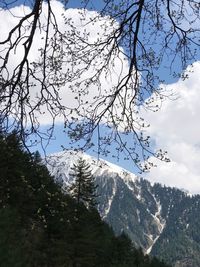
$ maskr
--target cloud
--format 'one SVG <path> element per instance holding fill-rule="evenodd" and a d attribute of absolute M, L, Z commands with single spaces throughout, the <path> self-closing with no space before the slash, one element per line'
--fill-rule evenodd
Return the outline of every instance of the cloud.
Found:
<path fill-rule="evenodd" d="M 152 125 L 147 131 L 154 139 L 156 148 L 161 148 L 168 151 L 171 162 L 167 163 L 162 162 L 151 159 L 156 163 L 158 167 L 151 170 L 147 177 L 150 181 L 156 181 L 168 185 L 186 189 L 194 193 L 200 193 L 200 125 L 199 121 L 200 107 L 199 103 L 200 99 L 200 62 L 195 62 L 192 71 L 189 74 L 189 78 L 184 81 L 181 80 L 174 84 L 164 86 L 167 91 L 171 91 L 178 97 L 176 101 L 167 99 L 163 102 L 160 111 L 153 113 L 149 112 L 143 113 L 144 119 Z M 103 71 L 100 79 L 101 87 L 95 83 L 89 86 L 87 93 L 83 87 L 77 88 L 74 94 L 69 87 L 75 82 L 68 83 L 60 87 L 59 93 L 62 105 L 70 109 L 74 109 L 79 106 L 79 102 L 74 98 L 81 92 L 81 98 L 84 103 L 88 102 L 81 111 L 83 115 L 94 108 L 94 101 L 96 105 L 102 101 L 103 105 L 96 110 L 97 114 L 101 112 L 104 106 L 106 97 L 113 91 L 116 84 L 119 80 L 128 70 L 128 61 L 120 50 L 117 58 L 113 56 L 111 63 L 108 67 L 109 73 Z M 98 20 L 91 23 L 86 23 L 95 18 L 99 14 L 94 11 L 83 11 L 87 21 L 82 20 L 81 10 L 77 9 L 70 9 L 64 10 L 62 4 L 58 1 L 51 0 L 51 4 L 54 11 L 60 31 L 70 33 L 71 29 L 64 22 L 64 18 L 62 14 L 73 22 L 74 26 L 80 31 L 80 36 L 88 32 L 88 42 L 94 42 L 99 38 L 105 39 L 105 29 L 107 36 L 113 30 L 116 24 L 107 17 L 98 17 Z M 5 39 L 9 31 L 16 23 L 21 15 L 26 14 L 31 11 L 28 7 L 18 6 L 9 11 L 5 11 L 1 10 L 1 23 L 0 28 L 1 34 L 0 39 Z M 37 31 L 29 58 L 31 61 L 40 60 L 40 53 L 38 48 L 42 46 L 44 33 Z M 84 73 L 81 77 L 87 79 L 91 77 L 94 72 L 94 68 L 100 68 L 102 63 L 102 57 L 106 56 L 106 50 L 104 55 L 100 54 L 96 59 L 95 65 L 91 65 Z M 23 55 L 23 49 L 19 46 L 15 54 L 13 54 L 9 63 L 9 68 L 11 72 Z M 41 111 L 46 113 L 42 114 L 38 113 L 38 119 L 42 125 L 49 125 L 51 122 L 51 116 L 47 109 L 43 106 Z M 62 67 L 64 72 L 67 73 L 67 68 L 71 67 L 70 62 L 71 58 L 67 56 L 67 52 L 65 49 L 65 63 Z M 117 101 L 114 111 L 116 116 L 120 116 L 122 111 L 120 101 Z M 35 98 L 38 91 L 37 87 L 31 91 L 31 101 L 36 101 Z M 130 99 L 134 92 L 130 88 L 127 99 Z M 63 122 L 62 116 L 57 118 L 57 123 Z M 99 96 L 101 92 L 102 97 L 97 100 L 93 98 Z M 83 65 L 77 65 L 76 69 L 85 67 Z M 78 49 L 76 41 L 73 49 Z M 45 22 L 45 13 L 41 23 Z M 92 55 L 92 51 L 88 51 L 88 55 Z M 122 100 L 125 95 L 122 91 Z M 46 8 L 46 4 L 44 4 L 44 12 Z M 130 103 L 125 104 L 128 107 Z M 107 97 L 107 101 L 111 100 Z"/>
<path fill-rule="evenodd" d="M 122 77 L 128 73 L 128 62 L 122 53 L 122 49 L 114 52 L 118 55 L 111 55 L 110 62 L 102 72 L 99 78 L 99 83 L 91 83 L 89 87 L 81 85 L 76 87 L 77 82 L 84 80 L 90 81 L 96 70 L 101 69 L 109 52 L 107 48 L 103 52 L 93 51 L 90 46 L 79 44 L 79 37 L 87 35 L 87 43 L 93 43 L 106 40 L 118 24 L 107 17 L 101 17 L 97 12 L 77 9 L 70 9 L 64 10 L 63 5 L 58 1 L 51 1 L 52 9 L 56 18 L 59 30 L 66 35 L 63 53 L 63 63 L 61 66 L 64 74 L 68 73 L 68 70 L 72 71 L 73 67 L 74 78 L 69 78 L 67 75 L 68 82 L 60 86 L 59 91 L 60 103 L 65 107 L 67 118 L 71 117 L 80 118 L 74 110 L 79 109 L 79 113 L 83 118 L 99 115 L 111 99 L 109 96 L 113 93 L 117 84 Z M 13 7 L 10 11 L 1 11 L 3 18 L 0 28 L 2 32 L 1 39 L 5 39 L 10 29 L 20 20 L 20 15 L 28 14 L 31 8 L 22 6 Z M 29 60 L 33 62 L 41 62 L 41 57 L 39 48 L 43 46 L 44 42 L 44 35 L 45 31 L 41 31 L 37 30 L 34 39 L 32 47 L 29 56 Z M 24 53 L 22 43 L 24 42 L 24 38 L 18 47 L 15 54 L 13 53 L 8 63 L 9 67 L 9 73 L 11 74 L 16 66 L 22 58 Z M 36 111 L 38 119 L 41 125 L 50 125 L 52 121 L 51 112 L 42 104 L 40 108 L 40 112 Z M 30 95 L 33 106 L 38 101 L 37 97 L 40 96 L 39 82 L 34 80 L 35 87 L 31 88 Z M 43 12 L 41 16 L 41 25 L 45 28 L 47 9 L 47 4 L 43 3 Z M 113 111 L 116 117 L 121 114 L 122 110 L 120 101 L 116 99 L 116 107 Z M 88 66 L 83 61 L 90 61 L 95 52 L 97 55 L 93 63 Z M 58 115 L 56 119 L 56 123 L 63 123 L 63 116 Z M 132 88 L 128 90 L 129 99 L 135 94 Z M 42 78 L 42 70 L 36 72 L 37 78 Z M 73 34 L 73 26 L 79 32 L 77 36 Z M 77 76 L 80 70 L 84 70 L 79 79 Z M 52 110 L 57 110 L 52 100 Z M 51 27 L 49 35 L 53 36 L 53 30 Z M 49 75 L 49 82 L 51 82 L 53 76 Z M 78 61 L 77 58 L 82 55 L 82 60 Z M 48 72 L 50 67 L 47 64 L 46 71 Z M 54 91 L 51 87 L 50 92 L 55 95 Z M 125 93 L 121 93 L 122 99 Z M 72 63 L 77 60 L 75 65 Z M 95 111 L 93 107 L 97 107 Z M 107 118 L 109 121 L 109 114 Z M 67 20 L 69 23 L 65 23 Z M 72 43 L 68 46 L 71 41 Z M 51 47 L 49 51 L 51 52 Z M 29 111 L 27 107 L 27 112 Z"/>
<path fill-rule="evenodd" d="M 163 102 L 159 111 L 154 113 L 150 112 L 143 113 L 145 118 L 151 125 L 147 132 L 154 138 L 156 148 L 161 148 L 168 151 L 168 154 L 171 160 L 171 163 L 164 163 L 152 158 L 157 167 L 152 169 L 147 176 L 148 180 L 159 182 L 163 184 L 180 188 L 184 188 L 193 193 L 200 193 L 200 125 L 199 121 L 200 107 L 200 62 L 197 62 L 188 67 L 185 74 L 189 74 L 189 78 L 185 80 L 180 80 L 174 84 L 166 85 L 165 86 L 166 91 L 170 91 L 176 96 L 176 100 L 165 99 Z"/>

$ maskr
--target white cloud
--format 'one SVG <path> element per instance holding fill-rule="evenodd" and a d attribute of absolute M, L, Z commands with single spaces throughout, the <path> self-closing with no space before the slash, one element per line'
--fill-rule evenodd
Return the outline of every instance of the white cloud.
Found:
<path fill-rule="evenodd" d="M 189 74 L 189 78 L 184 81 L 182 80 L 170 85 L 166 85 L 166 90 L 172 91 L 178 97 L 177 100 L 171 100 L 167 99 L 163 102 L 160 111 L 153 113 L 149 112 L 144 114 L 144 116 L 151 125 L 148 131 L 155 141 L 156 148 L 161 148 L 168 151 L 171 162 L 167 163 L 162 162 L 152 159 L 157 165 L 157 167 L 152 169 L 147 176 L 148 180 L 159 182 L 168 185 L 186 189 L 193 193 L 200 193 L 200 122 L 199 124 L 200 112 L 200 62 L 193 63 L 193 68 L 188 67 L 186 72 Z"/>
<path fill-rule="evenodd" d="M 95 83 L 89 86 L 87 94 L 85 88 L 81 87 L 75 89 L 75 93 L 71 91 L 70 86 L 75 84 L 75 82 L 71 81 L 60 87 L 59 90 L 60 101 L 62 105 L 66 107 L 66 112 L 68 112 L 68 108 L 71 109 L 79 108 L 83 116 L 86 116 L 94 111 L 94 106 L 98 106 L 101 101 L 102 103 L 96 110 L 96 114 L 99 114 L 105 106 L 111 100 L 105 96 L 110 95 L 120 78 L 124 76 L 124 74 L 128 72 L 128 63 L 123 54 L 119 50 L 118 57 L 111 56 L 111 62 L 108 66 L 109 72 L 103 71 L 100 77 L 100 87 Z M 64 10 L 63 5 L 58 1 L 51 1 L 52 9 L 55 15 L 59 29 L 62 33 L 66 33 L 66 37 L 73 29 L 64 23 L 64 17 L 73 21 L 73 26 L 80 32 L 80 36 L 88 32 L 88 43 L 95 43 L 98 38 L 105 40 L 117 25 L 107 17 L 100 17 L 96 11 L 85 11 L 77 9 L 70 9 Z M 4 18 L 0 26 L 2 40 L 6 37 L 9 31 L 16 23 L 20 19 L 19 16 L 30 12 L 29 7 L 19 6 L 9 10 L 12 12 L 4 11 L 1 12 Z M 38 50 L 44 43 L 44 32 L 36 31 L 36 32 L 29 58 L 31 61 L 40 60 L 40 51 Z M 104 53 L 99 53 L 94 62 L 81 76 L 81 79 L 93 77 L 94 69 L 101 69 L 103 62 L 102 58 L 109 52 L 105 49 Z M 20 60 L 23 56 L 23 47 L 19 45 L 16 53 L 11 56 L 9 63 L 9 71 L 12 72 Z M 51 124 L 51 115 L 47 110 L 45 106 L 41 106 L 40 110 L 42 114 L 38 113 L 38 117 L 40 124 L 46 125 Z M 72 68 L 71 57 L 68 53 L 67 46 L 64 49 L 65 54 L 63 59 L 64 63 L 62 65 L 63 73 L 67 73 L 67 68 Z M 40 91 L 37 86 L 31 89 L 31 97 L 32 103 L 36 103 L 37 99 L 36 94 L 40 95 Z M 41 24 L 45 27 L 47 8 L 47 4 L 44 3 L 43 8 L 43 14 L 41 17 Z M 82 108 L 79 107 L 80 103 L 74 98 L 80 93 L 81 91 L 81 99 L 84 103 L 89 102 Z M 81 53 L 81 49 L 76 42 L 78 40 L 74 35 L 74 52 L 77 48 L 77 53 Z M 82 68 L 84 69 L 84 57 L 80 64 L 73 66 L 75 71 Z M 119 115 L 122 110 L 120 103 L 116 101 L 117 108 L 113 112 Z M 58 116 L 56 120 L 57 123 L 63 122 L 63 116 Z M 130 95 L 129 100 L 134 93 L 133 89 L 129 89 L 128 94 Z M 88 46 L 88 54 L 92 58 L 93 53 Z M 82 20 L 82 16 L 81 12 L 85 14 L 85 20 Z M 36 74 L 39 79 L 41 76 L 41 72 Z M 94 20 L 93 23 L 87 23 L 91 20 Z M 100 96 L 99 99 L 94 99 L 94 97 Z M 37 80 L 33 82 L 37 85 Z M 77 116 L 74 112 L 73 117 Z M 98 16 L 97 20 L 93 19 Z M 13 16 L 14 13 L 17 16 Z M 121 95 L 123 96 L 123 91 Z"/>
<path fill-rule="evenodd" d="M 194 193 L 200 193 L 200 125 L 199 121 L 200 107 L 200 63 L 194 63 L 193 73 L 190 73 L 190 78 L 182 82 L 181 80 L 174 84 L 165 86 L 167 90 L 171 90 L 180 97 L 176 100 L 172 101 L 167 99 L 163 102 L 162 107 L 158 112 L 152 113 L 145 113 L 143 117 L 151 124 L 149 131 L 150 135 L 155 139 L 156 147 L 161 148 L 168 151 L 171 162 L 169 163 L 158 162 L 154 159 L 158 167 L 151 170 L 147 177 L 149 180 L 160 182 L 164 184 L 181 188 L 185 188 Z M 116 25 L 111 26 L 108 18 L 101 18 L 93 24 L 85 24 L 81 19 L 80 10 L 76 9 L 69 9 L 64 11 L 62 4 L 57 1 L 51 1 L 60 31 L 64 32 L 68 30 L 63 18 L 62 13 L 64 13 L 66 17 L 70 18 L 74 21 L 74 25 L 80 29 L 82 35 L 85 29 L 89 34 L 89 41 L 93 42 L 99 37 L 104 38 L 104 29 L 106 28 L 108 34 Z M 106 96 L 117 82 L 120 76 L 127 72 L 128 68 L 128 62 L 120 52 L 120 57 L 113 60 L 113 65 L 106 78 L 102 75 L 100 79 L 102 94 Z M 6 11 L 1 11 L 1 19 L 0 29 L 1 33 L 0 40 L 6 37 L 9 31 L 16 23 L 19 18 L 12 16 L 10 12 Z M 61 103 L 66 107 L 75 108 L 78 104 L 68 86 L 69 84 L 60 88 Z M 32 61 L 39 58 L 38 48 L 42 45 L 42 41 L 40 32 L 36 32 L 36 37 L 33 44 L 33 48 L 29 57 Z M 99 90 L 96 84 L 88 89 L 89 93 L 82 97 L 83 101 L 93 102 L 93 97 L 99 95 Z M 22 48 L 19 48 L 13 56 L 9 65 L 11 69 L 16 65 L 23 53 Z M 13 8 L 11 12 L 19 16 L 30 11 L 28 7 L 21 6 Z M 50 115 L 43 107 L 45 114 L 39 115 L 40 123 L 44 125 L 50 123 Z M 88 21 L 98 14 L 93 11 L 86 11 Z M 86 78 L 91 77 L 94 65 L 84 73 Z M 95 66 L 101 66 L 101 54 L 97 59 Z M 118 101 L 119 106 L 115 110 L 116 114 L 120 114 L 121 107 Z M 35 91 L 31 93 L 33 100 L 37 90 L 35 87 Z M 128 95 L 133 95 L 134 91 L 130 90 Z M 62 122 L 63 118 L 59 117 L 57 122 Z M 89 105 L 85 107 L 87 111 L 91 108 Z M 64 71 L 69 65 L 63 66 Z M 100 108 L 97 112 L 101 112 Z"/>

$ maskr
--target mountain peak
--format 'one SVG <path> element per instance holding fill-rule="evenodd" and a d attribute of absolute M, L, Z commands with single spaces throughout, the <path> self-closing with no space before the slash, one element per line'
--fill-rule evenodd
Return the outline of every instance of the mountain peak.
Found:
<path fill-rule="evenodd" d="M 175 188 L 166 187 L 157 183 L 153 184 L 144 179 L 138 179 L 135 175 L 124 169 L 103 159 L 97 159 L 81 151 L 66 150 L 47 157 L 47 166 L 51 174 L 54 175 L 56 181 L 60 182 L 65 188 L 73 182 L 73 178 L 69 175 L 71 167 L 80 158 L 85 159 L 90 166 L 97 185 L 98 205 L 97 207 L 102 219 L 109 223 L 116 234 L 119 235 L 124 231 L 130 238 L 136 247 L 141 247 L 145 253 L 160 257 L 167 262 L 174 264 L 174 266 L 180 266 L 195 267 L 200 266 L 200 260 L 199 253 L 200 249 L 199 232 L 200 226 L 199 222 L 200 206 L 200 196 L 191 196 L 187 193 Z"/>
<path fill-rule="evenodd" d="M 100 158 L 98 159 L 94 157 L 89 155 L 82 151 L 68 150 L 63 150 L 65 151 L 58 152 L 50 155 L 47 159 L 47 163 L 50 173 L 56 177 L 58 176 L 59 172 L 63 174 L 64 172 L 65 176 L 64 182 L 68 184 L 70 181 L 69 172 L 74 163 L 76 163 L 79 158 L 85 159 L 87 163 L 90 164 L 92 172 L 95 176 L 100 176 L 104 173 L 108 173 L 112 176 L 119 176 L 126 181 L 134 182 L 137 178 L 137 176 L 136 175 L 121 167 L 117 165 L 105 160 Z"/>

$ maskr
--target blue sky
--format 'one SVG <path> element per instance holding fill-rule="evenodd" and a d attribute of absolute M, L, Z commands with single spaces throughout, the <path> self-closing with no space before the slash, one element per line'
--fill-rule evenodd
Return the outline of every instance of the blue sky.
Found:
<path fill-rule="evenodd" d="M 179 78 L 178 76 L 174 76 L 173 74 L 176 73 L 180 73 L 183 71 L 181 67 L 181 60 L 180 58 L 176 58 L 176 63 L 172 66 L 172 70 L 170 70 L 169 65 L 165 64 L 161 64 L 159 68 L 155 74 L 159 76 L 161 80 L 164 80 L 167 84 L 176 82 Z M 29 0 L 16 0 L 12 1 L 8 0 L 3 0 L 5 1 L 1 1 L 0 6 L 5 6 L 5 3 L 9 3 L 9 7 L 17 6 L 22 4 L 23 5 L 29 5 L 31 1 Z M 99 11 L 105 4 L 105 2 L 101 0 L 98 1 L 90 0 L 88 5 L 87 6 L 88 9 L 91 10 Z M 81 8 L 85 6 L 84 1 L 78 0 L 69 0 L 67 4 L 67 8 Z M 164 61 L 166 63 L 170 62 L 172 58 L 165 56 Z M 160 47 L 158 44 L 154 44 L 155 51 L 160 49 Z M 198 49 L 197 52 L 197 58 L 200 58 L 200 52 Z M 120 3 L 121 2 L 116 0 L 115 3 L 119 2 Z M 193 63 L 192 59 L 190 63 Z M 64 1 L 60 0 L 62 1 L 60 2 L 66 2 Z"/>
<path fill-rule="evenodd" d="M 200 110 L 198 102 L 200 95 L 198 88 L 200 73 L 200 68 L 198 62 L 194 66 L 193 72 L 190 78 L 184 82 L 178 80 L 178 77 L 174 78 L 169 69 L 164 66 L 165 64 L 161 65 L 157 72 L 160 78 L 165 80 L 166 88 L 168 91 L 172 89 L 174 93 L 179 95 L 177 101 L 173 100 L 173 101 L 166 99 L 160 111 L 156 113 L 151 113 L 143 112 L 143 116 L 151 123 L 151 127 L 148 131 L 153 140 L 153 146 L 156 148 L 163 148 L 164 150 L 168 150 L 171 163 L 167 165 L 164 165 L 158 162 L 154 162 L 159 166 L 155 169 L 146 177 L 152 181 L 155 181 L 188 189 L 193 192 L 200 191 L 200 161 L 200 153 L 199 149 L 200 143 L 200 130 L 198 118 Z M 70 140 L 63 131 L 63 127 L 59 124 L 55 127 L 54 138 L 46 149 L 47 154 L 62 150 L 62 146 L 69 147 Z M 123 154 L 119 161 L 111 155 L 116 154 L 114 144 L 110 149 L 111 153 L 105 159 L 117 164 L 133 172 L 137 171 L 131 161 L 124 160 Z M 80 7 L 80 1 L 70 1 L 69 4 L 72 8 Z M 174 65 L 174 71 L 180 71 L 180 59 L 177 59 Z M 95 1 L 95 8 L 100 8 L 100 3 L 103 1 Z M 96 148 L 95 151 L 88 151 L 88 153 L 95 156 Z M 131 145 L 132 140 L 126 137 L 128 143 Z M 16 1 L 18 5 L 27 1 Z M 199 49 L 197 59 L 200 59 Z M 36 147 L 42 153 L 40 146 Z M 169 59 L 165 58 L 165 62 L 168 63 Z M 94 142 L 97 142 L 96 137 L 94 135 Z"/>

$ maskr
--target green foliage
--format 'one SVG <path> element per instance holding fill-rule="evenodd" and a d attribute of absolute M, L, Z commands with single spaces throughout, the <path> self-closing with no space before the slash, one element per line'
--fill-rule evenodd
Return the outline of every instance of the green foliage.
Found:
<path fill-rule="evenodd" d="M 42 165 L 40 157 L 38 153 L 31 155 L 24 151 L 21 142 L 15 133 L 8 136 L 0 135 L 0 144 L 1 148 L 0 153 L 0 266 L 3 267 L 105 267 L 144 267 L 149 266 L 154 267 L 159 266 L 166 267 L 158 261 L 152 260 L 148 257 L 143 255 L 142 250 L 136 250 L 132 245 L 129 239 L 123 233 L 120 237 L 115 237 L 112 230 L 106 223 L 102 222 L 98 213 L 95 209 L 87 209 L 82 202 L 79 204 L 70 197 L 64 194 L 59 186 L 54 183 L 53 179 L 49 174 L 45 166 Z M 76 213 L 77 208 L 79 208 L 79 220 L 77 220 Z"/>
<path fill-rule="evenodd" d="M 200 199 L 199 195 L 194 196 L 190 197 L 185 193 L 175 188 L 162 187 L 158 184 L 154 186 L 154 192 L 156 197 L 160 198 L 162 205 L 162 216 L 166 218 L 166 225 L 164 230 L 156 243 L 152 249 L 151 254 L 162 259 L 166 262 L 178 267 L 200 266 L 200 259 L 199 255 L 200 247 Z"/>
<path fill-rule="evenodd" d="M 74 181 L 67 191 L 69 191 L 71 196 L 75 199 L 78 205 L 82 203 L 88 208 L 94 208 L 96 205 L 96 190 L 97 186 L 95 184 L 94 177 L 93 177 L 90 169 L 90 165 L 83 159 L 79 158 L 77 162 L 78 163 L 75 163 L 71 169 L 70 177 L 74 178 Z"/>

